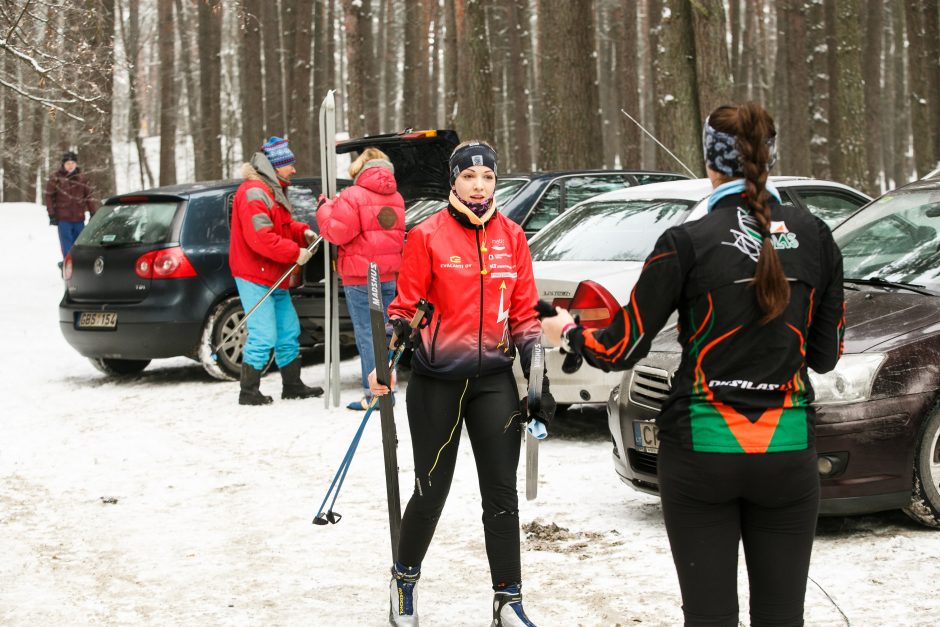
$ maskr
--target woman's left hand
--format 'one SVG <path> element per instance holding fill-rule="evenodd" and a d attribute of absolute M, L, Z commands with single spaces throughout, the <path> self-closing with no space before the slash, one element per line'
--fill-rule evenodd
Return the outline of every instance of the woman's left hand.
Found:
<path fill-rule="evenodd" d="M 541 321 L 542 330 L 549 343 L 555 346 L 561 346 L 561 334 L 563 329 L 570 324 L 574 324 L 574 320 L 571 315 L 567 310 L 560 307 L 555 308 L 557 315 L 549 317 L 543 317 Z"/>
<path fill-rule="evenodd" d="M 368 379 L 370 391 L 374 396 L 382 396 L 387 394 L 391 391 L 389 387 L 377 382 L 376 370 L 374 370 L 368 375 Z M 391 370 L 390 382 L 393 389 L 395 387 L 397 380 L 397 375 L 395 370 Z"/>

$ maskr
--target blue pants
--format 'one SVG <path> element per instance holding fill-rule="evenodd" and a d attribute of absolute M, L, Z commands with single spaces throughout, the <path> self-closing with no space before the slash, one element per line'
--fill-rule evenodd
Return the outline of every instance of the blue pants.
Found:
<path fill-rule="evenodd" d="M 243 351 L 243 362 L 260 371 L 267 365 L 273 348 L 278 368 L 288 365 L 299 356 L 300 323 L 287 289 L 276 289 L 266 301 L 252 314 L 247 323 L 247 338 Z M 236 285 L 242 305 L 246 313 L 262 298 L 269 288 L 240 278 L 235 278 Z"/>
<path fill-rule="evenodd" d="M 370 396 L 368 381 L 368 376 L 375 367 L 374 350 L 371 329 L 368 289 L 367 285 L 346 285 L 344 289 L 347 307 L 353 324 L 357 348 L 359 352 L 361 361 L 361 383 L 366 396 Z M 381 290 L 383 305 L 383 311 L 386 323 L 388 322 L 387 310 L 396 293 L 396 281 L 391 281 L 381 282 Z"/>
<path fill-rule="evenodd" d="M 63 260 L 74 244 L 75 241 L 83 229 L 85 224 L 84 221 L 59 221 L 57 226 Z"/>

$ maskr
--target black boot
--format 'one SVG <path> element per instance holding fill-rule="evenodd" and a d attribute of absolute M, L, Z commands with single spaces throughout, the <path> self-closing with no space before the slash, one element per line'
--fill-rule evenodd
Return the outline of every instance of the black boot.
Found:
<path fill-rule="evenodd" d="M 300 380 L 301 360 L 299 356 L 289 364 L 280 368 L 283 384 L 281 399 L 302 399 L 321 396 L 324 393 L 322 387 L 308 387 Z"/>
<path fill-rule="evenodd" d="M 248 365 L 243 363 L 241 369 L 241 388 L 239 396 L 239 405 L 265 405 L 273 402 L 272 397 L 264 395 L 260 392 L 260 384 L 261 372 Z"/>

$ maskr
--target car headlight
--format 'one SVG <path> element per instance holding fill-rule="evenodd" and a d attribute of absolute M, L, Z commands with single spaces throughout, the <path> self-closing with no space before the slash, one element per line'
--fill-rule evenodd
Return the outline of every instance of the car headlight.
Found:
<path fill-rule="evenodd" d="M 828 373 L 822 374 L 809 370 L 809 378 L 815 392 L 815 404 L 821 405 L 845 404 L 869 400 L 874 379 L 886 356 L 884 353 L 861 353 L 843 355 L 834 369 Z"/>

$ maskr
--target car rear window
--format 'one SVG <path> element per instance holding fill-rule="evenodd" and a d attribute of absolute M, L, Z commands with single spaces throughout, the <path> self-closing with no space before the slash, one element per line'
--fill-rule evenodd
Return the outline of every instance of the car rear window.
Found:
<path fill-rule="evenodd" d="M 76 245 L 107 247 L 165 243 L 171 240 L 173 222 L 179 202 L 153 202 L 110 205 L 101 206 L 76 240 Z"/>
<path fill-rule="evenodd" d="M 543 229 L 529 242 L 533 260 L 538 261 L 570 260 L 575 261 L 643 261 L 652 250 L 659 235 L 671 226 L 682 223 L 690 212 L 693 202 L 685 200 L 625 200 L 619 201 L 589 202 L 567 211 Z"/>

